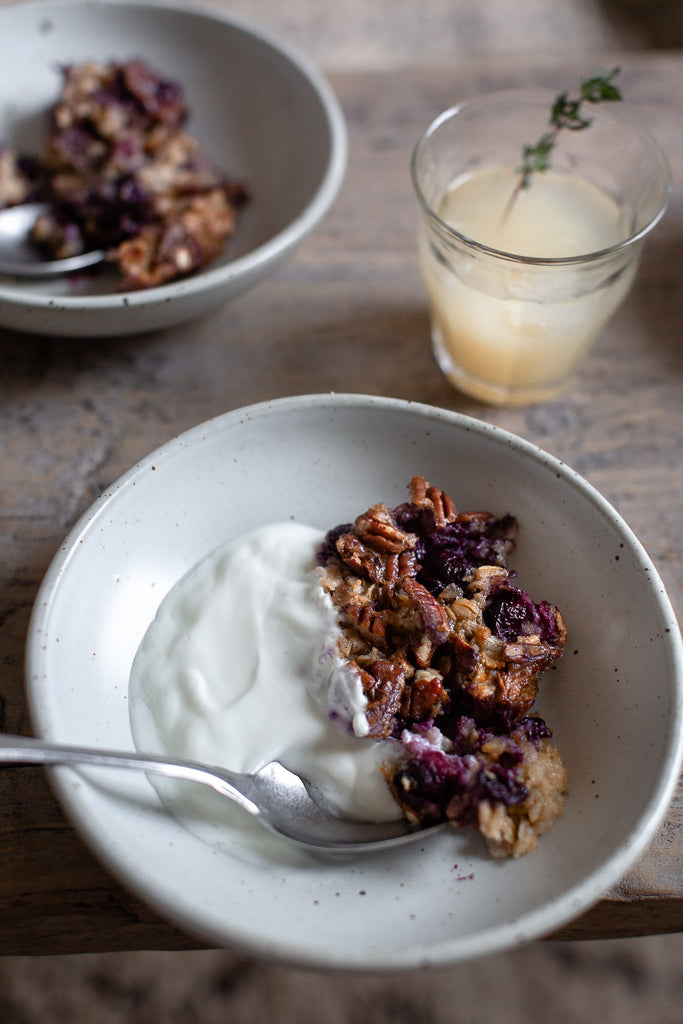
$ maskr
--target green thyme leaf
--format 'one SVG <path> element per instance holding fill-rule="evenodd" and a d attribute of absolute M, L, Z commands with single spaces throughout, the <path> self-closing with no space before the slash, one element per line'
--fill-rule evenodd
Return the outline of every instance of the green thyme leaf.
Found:
<path fill-rule="evenodd" d="M 605 72 L 583 82 L 581 88 L 581 97 L 588 102 L 593 103 L 604 101 L 617 101 L 622 99 L 620 91 L 611 82 L 621 70 L 618 66 L 609 73 Z"/>
<path fill-rule="evenodd" d="M 518 169 L 520 179 L 515 192 L 515 197 L 523 189 L 530 187 L 532 174 L 550 169 L 551 163 L 551 154 L 557 143 L 557 138 L 561 130 L 579 131 L 589 127 L 593 119 L 585 116 L 582 108 L 584 103 L 593 104 L 608 101 L 617 101 L 622 99 L 621 93 L 613 83 L 613 79 L 619 74 L 621 68 L 617 67 L 608 72 L 600 72 L 581 83 L 579 96 L 571 99 L 566 92 L 558 95 L 553 103 L 549 119 L 550 130 L 544 133 L 534 145 L 524 145 L 522 151 L 522 162 Z"/>

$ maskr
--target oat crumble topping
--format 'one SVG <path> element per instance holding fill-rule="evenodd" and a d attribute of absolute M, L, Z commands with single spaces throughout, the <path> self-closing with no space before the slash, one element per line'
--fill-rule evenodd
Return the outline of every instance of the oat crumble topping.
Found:
<path fill-rule="evenodd" d="M 393 509 L 379 502 L 354 520 L 329 532 L 318 554 L 320 583 L 338 611 L 342 633 L 338 653 L 358 672 L 366 699 L 369 735 L 377 740 L 400 739 L 402 755 L 385 763 L 384 774 L 396 800 L 408 818 L 424 825 L 443 820 L 479 830 L 495 857 L 519 856 L 535 848 L 538 839 L 562 813 L 567 775 L 547 724 L 533 712 L 541 674 L 561 656 L 567 633 L 559 610 L 547 602 L 536 603 L 512 583 L 515 575 L 506 563 L 515 545 L 517 521 L 509 515 L 499 519 L 486 512 L 460 513 L 449 496 L 419 476 L 410 482 L 409 501 Z"/>

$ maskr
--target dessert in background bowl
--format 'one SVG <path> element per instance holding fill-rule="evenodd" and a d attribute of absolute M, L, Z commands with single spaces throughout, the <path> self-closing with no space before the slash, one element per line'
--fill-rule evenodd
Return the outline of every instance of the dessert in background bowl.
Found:
<path fill-rule="evenodd" d="M 218 257 L 236 228 L 238 211 L 247 201 L 247 188 L 213 166 L 187 128 L 188 111 L 181 83 L 163 76 L 140 59 L 119 62 L 67 64 L 64 68 L 61 92 L 47 114 L 44 144 L 38 153 L 20 153 L 7 146 L 0 147 L 0 208 L 14 216 L 26 204 L 37 210 L 33 226 L 22 241 L 32 261 L 15 269 L 0 262 L 0 273 L 18 276 L 23 269 L 40 273 L 46 261 L 64 264 L 96 251 L 122 275 L 116 289 L 125 292 L 154 287 L 195 273 Z"/>
<path fill-rule="evenodd" d="M 307 523 L 322 534 L 334 523 L 348 523 L 380 499 L 393 509 L 405 501 L 405 481 L 420 474 L 451 494 L 461 510 L 488 509 L 498 520 L 512 512 L 520 523 L 513 562 L 520 587 L 560 608 L 568 636 L 564 654 L 546 674 L 533 710 L 549 724 L 570 780 L 563 813 L 532 851 L 520 858 L 493 859 L 478 834 L 449 829 L 402 850 L 340 861 L 314 859 L 282 845 L 239 844 L 219 822 L 202 819 L 200 833 L 169 813 L 145 777 L 120 779 L 60 768 L 51 771 L 57 793 L 82 837 L 115 876 L 169 920 L 206 941 L 301 966 L 372 970 L 443 964 L 506 949 L 549 933 L 583 912 L 626 872 L 642 853 L 661 821 L 679 778 L 683 737 L 683 657 L 676 619 L 655 567 L 621 516 L 584 480 L 550 455 L 508 432 L 449 411 L 401 401 L 357 395 L 312 395 L 279 400 L 228 413 L 183 434 L 135 465 L 88 510 L 59 550 L 37 597 L 27 647 L 27 685 L 34 731 L 49 741 L 133 748 L 128 692 L 132 667 L 143 638 L 165 598 L 185 574 L 226 543 L 272 523 Z M 245 728 L 259 729 L 253 713 Z"/>
<path fill-rule="evenodd" d="M 187 110 L 187 128 L 212 168 L 248 188 L 249 202 L 238 212 L 238 223 L 218 256 L 189 276 L 133 291 L 119 291 L 120 276 L 111 269 L 39 281 L 0 276 L 0 325 L 19 330 L 74 337 L 103 336 L 136 333 L 183 323 L 207 313 L 258 283 L 286 259 L 327 213 L 343 180 L 346 164 L 346 129 L 339 105 L 327 82 L 303 55 L 259 28 L 210 9 L 189 5 L 104 2 L 93 4 L 77 0 L 60 3 L 28 3 L 0 9 L 0 142 L 17 152 L 38 154 L 45 146 L 48 112 L 61 92 L 64 67 L 94 63 L 103 66 L 140 62 L 167 80 L 181 85 Z"/>

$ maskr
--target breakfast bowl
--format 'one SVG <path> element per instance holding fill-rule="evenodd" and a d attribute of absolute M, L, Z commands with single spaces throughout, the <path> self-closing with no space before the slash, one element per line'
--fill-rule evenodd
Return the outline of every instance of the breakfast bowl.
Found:
<path fill-rule="evenodd" d="M 564 812 L 532 851 L 520 857 L 493 859 L 479 835 L 467 829 L 444 829 L 404 848 L 341 858 L 316 857 L 254 836 L 243 842 L 232 826 L 170 812 L 164 797 L 145 776 L 120 778 L 60 766 L 49 770 L 59 798 L 85 843 L 118 880 L 163 916 L 203 942 L 298 966 L 329 969 L 394 970 L 449 964 L 517 946 L 555 931 L 587 910 L 641 855 L 662 820 L 680 775 L 683 728 L 683 657 L 676 619 L 656 570 L 634 534 L 604 498 L 570 468 L 528 442 L 489 424 L 434 407 L 379 397 L 329 394 L 291 397 L 228 412 L 169 441 L 115 481 L 75 525 L 50 566 L 35 603 L 27 644 L 27 688 L 34 731 L 47 741 L 131 750 L 134 746 L 130 704 L 131 673 L 144 638 L 165 597 L 196 565 L 227 542 L 270 523 L 303 523 L 323 531 L 346 522 L 380 500 L 393 508 L 406 500 L 408 482 L 418 474 L 450 494 L 458 509 L 515 515 L 521 525 L 512 563 L 521 587 L 556 604 L 564 617 L 568 638 L 564 654 L 542 683 L 538 704 L 570 776 Z M 258 715 L 242 722 L 244 730 L 259 730 Z"/>
<path fill-rule="evenodd" d="M 181 324 L 201 316 L 247 290 L 273 272 L 319 224 L 336 197 L 345 173 L 347 144 L 345 123 L 338 102 L 325 79 L 303 54 L 260 28 L 215 10 L 188 4 L 70 0 L 4 6 L 0 11 L 0 142 L 22 154 L 37 156 L 44 148 L 48 113 L 61 91 L 63 68 L 93 62 L 106 65 L 139 60 L 164 79 L 181 86 L 188 112 L 186 128 L 216 170 L 243 186 L 248 200 L 237 210 L 237 225 L 220 255 L 193 274 L 141 289 L 120 291 L 121 277 L 113 267 L 46 279 L 0 275 L 0 325 L 20 331 L 75 337 L 126 335 Z"/>

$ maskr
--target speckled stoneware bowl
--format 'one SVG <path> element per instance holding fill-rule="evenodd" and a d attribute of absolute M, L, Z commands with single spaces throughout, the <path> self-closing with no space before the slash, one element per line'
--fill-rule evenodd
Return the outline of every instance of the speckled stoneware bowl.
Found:
<path fill-rule="evenodd" d="M 141 59 L 183 86 L 190 111 L 188 127 L 218 168 L 248 185 L 252 200 L 242 212 L 239 227 L 220 259 L 192 277 L 141 292 L 117 293 L 115 272 L 84 274 L 38 282 L 0 276 L 0 325 L 23 331 L 78 337 L 130 334 L 183 323 L 204 314 L 255 285 L 284 261 L 326 214 L 339 190 L 346 168 L 347 141 L 345 123 L 337 101 L 326 81 L 304 56 L 256 26 L 237 21 L 222 12 L 189 4 L 130 3 L 125 0 L 52 0 L 0 8 L 0 140 L 28 153 L 41 149 L 47 108 L 55 101 L 61 86 L 60 65 L 72 62 Z"/>
<path fill-rule="evenodd" d="M 171 440 L 116 481 L 77 524 L 55 558 L 37 599 L 28 642 L 27 680 L 34 730 L 48 740 L 132 749 L 127 699 L 129 675 L 136 650 L 163 597 L 183 574 L 220 544 L 259 524 L 294 519 L 323 528 L 349 521 L 379 499 L 393 505 L 405 500 L 409 478 L 419 473 L 450 493 L 460 509 L 517 514 L 521 530 L 513 561 L 521 587 L 560 606 L 570 637 L 565 655 L 543 683 L 537 710 L 548 720 L 571 776 L 565 814 L 530 855 L 513 861 L 493 861 L 477 835 L 447 830 L 413 846 L 380 854 L 328 861 L 293 854 L 289 847 L 246 850 L 219 828 L 208 839 L 168 815 L 148 779 L 54 768 L 55 789 L 80 833 L 112 873 L 164 916 L 207 942 L 302 966 L 370 970 L 444 964 L 506 949 L 551 932 L 588 908 L 643 852 L 664 814 L 679 777 L 683 728 L 683 661 L 679 631 L 663 586 L 647 554 L 615 510 L 576 473 L 540 449 L 493 426 L 433 407 L 364 396 L 322 395 L 285 399 L 231 412 Z"/>

